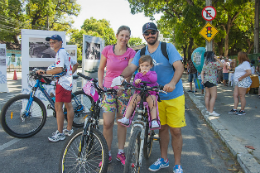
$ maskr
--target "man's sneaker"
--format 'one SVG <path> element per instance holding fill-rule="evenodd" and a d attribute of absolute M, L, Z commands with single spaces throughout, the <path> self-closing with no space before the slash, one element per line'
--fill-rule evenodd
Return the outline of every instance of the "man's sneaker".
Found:
<path fill-rule="evenodd" d="M 165 162 L 163 158 L 158 158 L 160 159 L 156 159 L 158 160 L 152 164 L 149 168 L 150 171 L 158 171 L 159 169 L 169 167 L 169 163 L 168 158 L 166 162 Z"/>
<path fill-rule="evenodd" d="M 240 115 L 245 115 L 246 114 L 244 110 L 243 111 L 241 110 L 235 114 Z"/>
<path fill-rule="evenodd" d="M 117 154 L 117 158 L 115 158 L 119 161 L 121 161 L 122 165 L 125 165 L 125 159 L 126 161 L 125 154 L 126 153 L 120 153 L 122 154 Z"/>
<path fill-rule="evenodd" d="M 112 163 L 112 156 L 109 156 L 109 162 L 107 163 Z M 99 167 L 103 166 L 102 165 L 102 160 L 99 164 Z"/>
<path fill-rule="evenodd" d="M 181 165 L 175 165 L 173 169 L 173 172 L 176 173 L 183 173 L 183 169 L 182 169 Z"/>
<path fill-rule="evenodd" d="M 69 136 L 71 136 L 73 134 L 74 130 L 73 129 L 69 130 L 65 129 L 63 131 L 64 135 Z"/>
<path fill-rule="evenodd" d="M 237 110 L 232 109 L 232 110 L 227 113 L 229 114 L 236 114 L 237 112 Z"/>
<path fill-rule="evenodd" d="M 219 114 L 214 111 L 211 113 L 209 111 L 209 116 L 213 116 L 217 117 L 221 114 Z"/>
<path fill-rule="evenodd" d="M 52 134 L 53 136 L 52 137 L 48 137 L 48 140 L 52 142 L 57 142 L 61 140 L 65 140 L 65 136 L 62 132 L 61 134 L 58 130 L 56 132 Z"/>
<path fill-rule="evenodd" d="M 153 120 L 155 121 L 152 121 L 151 127 L 152 129 L 160 127 L 157 121 L 158 120 Z"/>

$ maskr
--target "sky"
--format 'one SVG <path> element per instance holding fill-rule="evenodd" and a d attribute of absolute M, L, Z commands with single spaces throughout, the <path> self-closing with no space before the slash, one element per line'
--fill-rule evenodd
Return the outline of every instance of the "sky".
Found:
<path fill-rule="evenodd" d="M 134 14 L 136 15 L 131 14 L 131 10 L 129 6 L 129 4 L 127 0 L 77 0 L 77 3 L 81 5 L 81 9 L 80 14 L 76 17 L 74 17 L 75 24 L 74 22 L 73 27 L 73 28 L 80 29 L 80 28 L 83 24 L 84 20 L 89 18 L 92 17 L 98 20 L 103 19 L 105 19 L 110 22 L 110 26 L 114 31 L 116 35 L 116 33 L 117 29 L 122 25 L 126 25 L 130 27 L 131 31 L 131 37 L 138 37 L 143 39 L 144 41 L 142 34 L 142 26 L 151 20 L 147 17 L 145 17 L 143 13 Z M 159 21 L 160 15 L 160 14 L 156 15 L 155 14 L 155 19 Z"/>

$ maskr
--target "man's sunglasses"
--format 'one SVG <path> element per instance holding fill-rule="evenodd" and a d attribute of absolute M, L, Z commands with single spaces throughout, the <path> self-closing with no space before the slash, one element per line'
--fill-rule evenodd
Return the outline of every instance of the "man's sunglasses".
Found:
<path fill-rule="evenodd" d="M 149 36 L 150 34 L 153 35 L 154 35 L 158 32 L 156 31 L 152 31 L 150 32 L 146 32 L 142 33 L 146 36 Z"/>

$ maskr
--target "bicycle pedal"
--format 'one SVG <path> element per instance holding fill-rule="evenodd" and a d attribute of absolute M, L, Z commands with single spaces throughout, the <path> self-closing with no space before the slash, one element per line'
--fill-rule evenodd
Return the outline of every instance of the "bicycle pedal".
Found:
<path fill-rule="evenodd" d="M 160 138 L 158 137 L 153 137 L 151 138 L 155 141 L 160 141 Z"/>
<path fill-rule="evenodd" d="M 48 109 L 53 109 L 50 103 L 49 105 L 48 103 L 47 108 Z"/>

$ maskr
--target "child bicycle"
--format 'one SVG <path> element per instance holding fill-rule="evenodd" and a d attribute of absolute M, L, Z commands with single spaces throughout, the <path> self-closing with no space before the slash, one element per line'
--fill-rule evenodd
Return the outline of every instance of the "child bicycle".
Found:
<path fill-rule="evenodd" d="M 35 96 L 37 89 L 41 89 L 40 90 L 50 103 L 47 107 L 47 109 L 53 109 L 53 116 L 56 117 L 55 109 L 54 106 L 55 98 L 50 96 L 42 84 L 51 85 L 52 80 L 52 76 L 45 76 L 39 75 L 35 72 L 39 69 L 35 69 L 29 73 L 28 78 L 30 80 L 35 80 L 36 82 L 30 93 L 31 94 L 24 94 L 18 95 L 10 99 L 3 107 L 0 117 L 1 124 L 6 133 L 14 137 L 21 138 L 25 138 L 30 137 L 36 134 L 41 130 L 45 123 L 47 115 L 45 106 L 41 100 Z M 91 105 L 93 101 L 93 99 L 82 91 L 78 91 L 72 94 L 72 103 L 74 110 L 75 115 L 73 121 L 73 127 L 83 127 L 84 123 L 84 118 L 89 111 Z M 64 112 L 65 118 L 67 121 L 67 111 L 64 107 Z"/>
<path fill-rule="evenodd" d="M 81 128 L 71 136 L 68 139 L 62 151 L 59 167 L 59 172 L 65 173 L 66 172 L 73 172 L 96 173 L 106 173 L 108 166 L 108 147 L 105 139 L 102 133 L 98 129 L 98 125 L 100 114 L 101 107 L 101 103 L 104 93 L 108 92 L 113 94 L 117 94 L 117 91 L 114 89 L 104 90 L 99 87 L 97 83 L 97 80 L 79 73 L 77 75 L 83 78 L 89 80 L 86 85 L 90 88 L 83 87 L 84 91 L 89 91 L 86 93 L 93 97 L 94 102 L 92 102 L 91 111 L 89 115 L 85 119 L 83 130 Z M 99 167 L 99 163 L 102 161 L 101 167 Z"/>
<path fill-rule="evenodd" d="M 159 140 L 159 138 L 154 137 L 155 133 L 153 130 L 150 130 L 151 124 L 149 108 L 147 103 L 145 102 L 148 95 L 149 95 L 149 91 L 153 91 L 166 93 L 166 92 L 162 90 L 163 86 L 157 86 L 149 87 L 145 85 L 150 82 L 140 81 L 144 84 L 139 88 L 138 88 L 133 85 L 124 81 L 122 85 L 126 88 L 124 89 L 134 89 L 140 91 L 140 95 L 141 99 L 139 103 L 137 103 L 136 108 L 131 117 L 130 118 L 130 123 L 132 122 L 131 134 L 130 139 L 129 145 L 126 156 L 126 160 L 124 168 L 124 173 L 139 173 L 142 165 L 142 160 L 143 154 L 146 159 L 150 157 L 154 140 Z M 135 112 L 137 113 L 137 117 L 135 121 L 131 122 L 135 114 Z"/>

